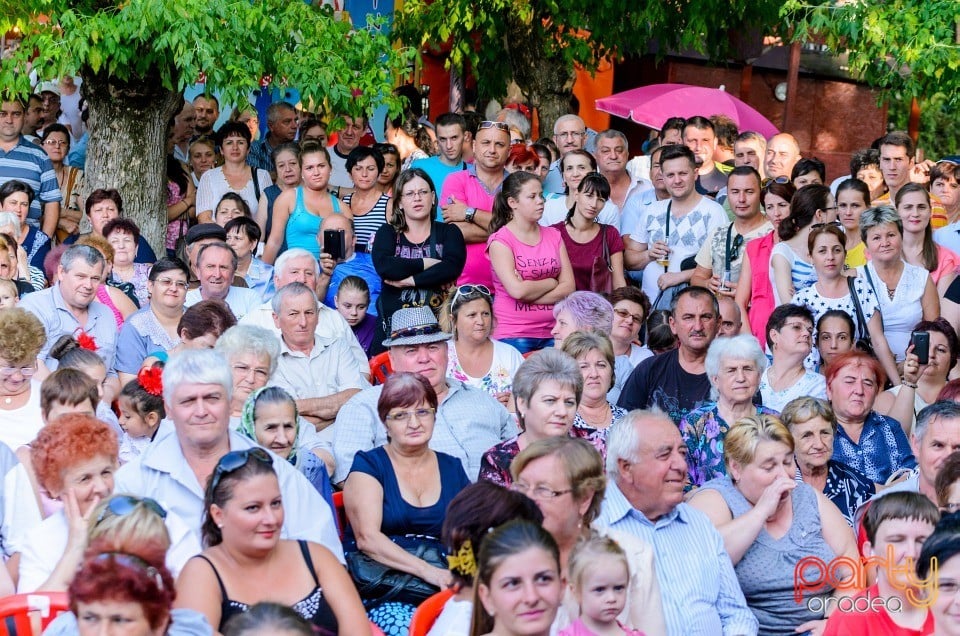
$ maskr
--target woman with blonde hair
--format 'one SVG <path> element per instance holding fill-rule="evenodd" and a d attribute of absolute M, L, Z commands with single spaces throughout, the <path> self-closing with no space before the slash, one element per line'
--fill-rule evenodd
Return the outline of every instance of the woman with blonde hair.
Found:
<path fill-rule="evenodd" d="M 835 557 L 858 558 L 854 535 L 837 507 L 818 491 L 795 479 L 794 442 L 789 430 L 776 416 L 763 414 L 747 416 L 737 421 L 726 434 L 724 448 L 727 475 L 710 480 L 690 498 L 689 504 L 705 513 L 721 533 L 748 605 L 758 620 L 762 633 L 787 633 L 817 631 L 823 628 L 823 609 L 814 612 L 805 600 L 812 597 L 814 591 L 804 590 L 804 602 L 796 603 L 794 578 L 805 560 L 815 556 L 829 564 Z M 845 577 L 852 573 L 838 569 L 837 574 Z"/>

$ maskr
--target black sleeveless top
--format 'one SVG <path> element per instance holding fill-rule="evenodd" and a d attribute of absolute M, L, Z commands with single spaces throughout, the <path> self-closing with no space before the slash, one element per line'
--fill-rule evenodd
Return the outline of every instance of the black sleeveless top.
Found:
<path fill-rule="evenodd" d="M 316 585 L 314 589 L 304 598 L 291 606 L 293 610 L 303 618 L 315 626 L 315 633 L 323 635 L 328 634 L 332 635 L 337 634 L 337 623 L 335 615 L 323 596 L 306 540 L 297 540 L 301 553 Z M 221 617 L 218 631 L 222 632 L 226 623 L 232 616 L 246 612 L 250 606 L 245 603 L 229 599 L 223 582 L 214 564 L 206 557 L 202 555 L 196 555 L 208 563 L 216 576 L 221 595 Z"/>

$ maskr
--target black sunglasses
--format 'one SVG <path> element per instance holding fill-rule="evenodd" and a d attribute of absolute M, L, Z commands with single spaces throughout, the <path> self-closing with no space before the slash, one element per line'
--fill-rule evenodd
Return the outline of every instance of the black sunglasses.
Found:
<path fill-rule="evenodd" d="M 129 514 L 141 505 L 158 515 L 162 519 L 166 519 L 167 513 L 163 507 L 153 499 L 148 497 L 141 498 L 128 495 L 115 495 L 109 500 L 107 505 L 101 512 L 96 521 L 95 525 L 99 525 L 103 521 L 110 515 L 115 516 L 124 516 Z"/>
<path fill-rule="evenodd" d="M 211 491 L 215 491 L 223 476 L 231 473 L 245 466 L 251 458 L 265 465 L 272 466 L 273 461 L 268 452 L 261 448 L 254 447 L 246 449 L 227 452 L 218 462 L 213 474 L 213 478 L 211 486 Z"/>

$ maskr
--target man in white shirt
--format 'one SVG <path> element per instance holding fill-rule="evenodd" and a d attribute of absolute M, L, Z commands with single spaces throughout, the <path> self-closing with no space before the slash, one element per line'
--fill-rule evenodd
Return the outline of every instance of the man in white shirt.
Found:
<path fill-rule="evenodd" d="M 198 288 L 188 291 L 184 306 L 189 307 L 203 300 L 219 300 L 225 302 L 239 320 L 260 304 L 260 294 L 250 289 L 231 286 L 237 268 L 238 260 L 236 253 L 224 242 L 216 241 L 201 246 L 197 253 L 196 262 L 200 284 Z"/>

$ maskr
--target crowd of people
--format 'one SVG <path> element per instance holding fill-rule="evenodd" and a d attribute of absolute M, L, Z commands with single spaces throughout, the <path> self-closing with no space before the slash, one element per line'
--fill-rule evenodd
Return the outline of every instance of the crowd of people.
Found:
<path fill-rule="evenodd" d="M 959 634 L 960 508 L 960 255 L 960 158 L 918 162 L 913 139 L 893 131 L 852 156 L 848 174 L 831 174 L 787 132 L 767 139 L 720 116 L 669 119 L 633 157 L 623 132 L 588 130 L 577 114 L 560 116 L 550 135 L 534 141 L 524 109 L 441 114 L 432 121 L 412 107 L 373 132 L 367 117 L 332 116 L 336 129 L 282 101 L 269 106 L 263 135 L 251 109 L 236 109 L 224 124 L 212 94 L 185 103 L 169 123 L 165 248 L 158 256 L 124 209 L 124 192 L 99 188 L 83 199 L 83 167 L 69 150 L 83 139 L 82 124 L 57 97 L 73 93 L 68 80 L 43 85 L 37 98 L 0 104 L 0 456 L 2 495 L 0 593 L 68 592 L 72 611 L 55 619 L 48 633 L 88 635 L 122 621 L 132 634 L 407 634 L 419 605 L 449 589 L 430 636 L 666 634 Z"/>

